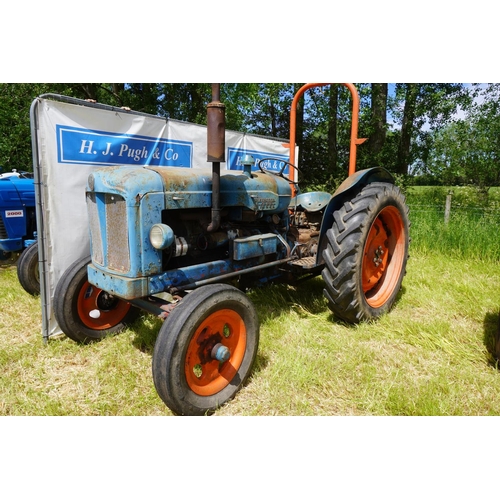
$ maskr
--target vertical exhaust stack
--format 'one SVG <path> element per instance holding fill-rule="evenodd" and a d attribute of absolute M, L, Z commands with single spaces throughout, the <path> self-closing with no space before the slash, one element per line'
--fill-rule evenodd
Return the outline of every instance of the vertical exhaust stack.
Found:
<path fill-rule="evenodd" d="M 220 84 L 212 84 L 212 101 L 207 106 L 207 162 L 212 162 L 212 197 L 211 222 L 207 228 L 208 232 L 216 231 L 220 225 L 220 162 L 225 162 L 225 105 L 220 102 Z"/>

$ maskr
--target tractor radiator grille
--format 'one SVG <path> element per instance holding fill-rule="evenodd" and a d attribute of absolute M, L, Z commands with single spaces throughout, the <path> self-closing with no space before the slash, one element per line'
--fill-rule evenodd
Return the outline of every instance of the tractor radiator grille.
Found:
<path fill-rule="evenodd" d="M 113 194 L 88 193 L 87 198 L 90 230 L 92 241 L 93 261 L 112 270 L 120 272 L 126 272 L 130 270 L 130 255 L 128 242 L 126 202 L 123 198 L 117 195 Z M 104 210 L 105 216 L 100 216 L 101 210 Z"/>
<path fill-rule="evenodd" d="M 0 239 L 7 239 L 8 237 L 8 236 L 4 223 L 3 218 L 4 217 L 0 216 Z"/>
<path fill-rule="evenodd" d="M 102 266 L 104 265 L 103 254 L 103 245 L 99 220 L 95 193 L 87 193 L 87 210 L 88 214 L 92 247 L 92 261 Z"/>

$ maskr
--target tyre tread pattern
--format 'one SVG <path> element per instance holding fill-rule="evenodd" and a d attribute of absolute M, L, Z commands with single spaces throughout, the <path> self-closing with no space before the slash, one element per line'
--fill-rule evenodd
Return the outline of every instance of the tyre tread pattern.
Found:
<path fill-rule="evenodd" d="M 352 200 L 345 202 L 341 208 L 334 213 L 332 227 L 326 232 L 327 244 L 323 252 L 325 267 L 321 273 L 325 284 L 324 295 L 331 310 L 341 319 L 349 323 L 357 323 L 374 318 L 390 309 L 395 299 L 405 272 L 408 255 L 407 251 L 409 242 L 408 232 L 410 225 L 408 218 L 409 211 L 404 196 L 396 185 L 387 183 L 375 182 L 366 186 Z M 398 285 L 391 298 L 380 310 L 375 310 L 367 304 L 361 287 L 361 264 L 365 238 L 377 213 L 388 204 L 397 206 L 405 223 L 406 237 L 406 248 L 402 270 Z"/>

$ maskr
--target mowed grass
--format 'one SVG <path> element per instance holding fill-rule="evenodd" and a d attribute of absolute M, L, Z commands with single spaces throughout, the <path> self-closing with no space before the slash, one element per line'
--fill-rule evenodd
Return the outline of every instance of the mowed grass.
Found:
<path fill-rule="evenodd" d="M 339 322 L 330 311 L 322 295 L 322 280 L 318 277 L 297 287 L 276 285 L 250 292 L 261 322 L 259 351 L 251 378 L 234 399 L 216 412 L 216 416 L 251 415 L 500 415 L 500 372 L 492 352 L 500 307 L 500 261 L 491 250 L 479 256 L 466 245 L 462 249 L 454 247 L 456 240 L 444 237 L 438 247 L 432 241 L 446 230 L 440 221 L 429 221 L 422 214 L 411 217 L 412 221 L 412 243 L 406 277 L 396 305 L 389 314 L 374 322 L 354 326 Z M 87 346 L 79 345 L 64 336 L 42 342 L 40 300 L 25 293 L 19 285 L 14 265 L 0 268 L 0 415 L 173 415 L 157 395 L 152 381 L 151 362 L 153 347 L 161 321 L 146 314 L 121 334 Z M 485 227 L 497 245 L 500 226 L 494 223 Z M 474 241 L 470 234 L 465 240 Z"/>

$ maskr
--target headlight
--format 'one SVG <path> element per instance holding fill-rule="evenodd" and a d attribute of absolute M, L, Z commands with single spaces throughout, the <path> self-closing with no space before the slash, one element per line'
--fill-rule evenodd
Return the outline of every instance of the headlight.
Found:
<path fill-rule="evenodd" d="M 171 246 L 175 240 L 175 236 L 173 231 L 168 225 L 164 224 L 156 224 L 151 227 L 149 235 L 152 246 L 157 249 L 162 250 L 167 248 Z"/>

